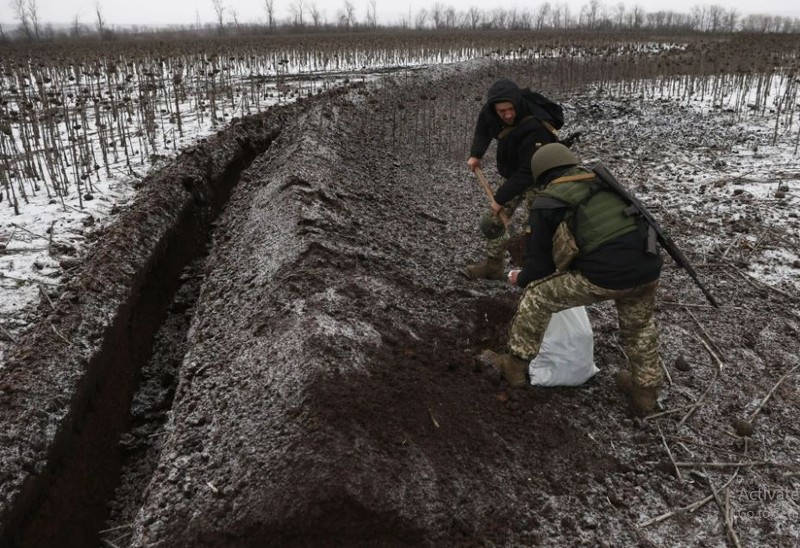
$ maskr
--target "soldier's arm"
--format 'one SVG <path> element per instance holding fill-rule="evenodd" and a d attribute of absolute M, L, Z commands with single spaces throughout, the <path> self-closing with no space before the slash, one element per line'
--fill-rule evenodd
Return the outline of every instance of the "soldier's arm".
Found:
<path fill-rule="evenodd" d="M 553 250 L 552 237 L 558 225 L 563 219 L 567 209 L 566 203 L 564 208 L 546 209 L 532 209 L 528 224 L 530 232 L 526 242 L 523 269 L 518 273 L 516 282 L 518 286 L 525 287 L 532 282 L 553 274 L 556 270 L 552 255 Z"/>

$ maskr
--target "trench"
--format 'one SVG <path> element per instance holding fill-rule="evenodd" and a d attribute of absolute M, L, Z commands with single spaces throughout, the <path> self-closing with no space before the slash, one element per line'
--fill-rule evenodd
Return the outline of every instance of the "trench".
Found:
<path fill-rule="evenodd" d="M 200 282 L 192 267 L 201 263 L 209 244 L 214 221 L 224 209 L 242 173 L 257 156 L 267 151 L 280 131 L 275 130 L 257 143 L 241 141 L 221 174 L 207 181 L 210 194 L 202 202 L 194 198 L 192 206 L 184 208 L 176 224 L 169 228 L 159 248 L 154 252 L 141 285 L 129 301 L 119 310 L 103 340 L 101 348 L 87 369 L 91 372 L 81 384 L 70 411 L 73 418 L 57 437 L 50 450 L 50 462 L 46 471 L 29 482 L 0 541 L 1 547 L 108 546 L 103 536 L 110 516 L 114 514 L 114 497 L 124 473 L 130 473 L 133 447 L 142 446 L 135 432 L 146 422 L 148 431 L 145 438 L 158 436 L 151 430 L 162 426 L 171 402 L 177 375 L 158 369 L 156 375 L 143 373 L 154 357 L 154 346 L 159 340 L 159 333 L 168 333 L 172 340 L 184 338 L 190 322 L 193 299 Z M 152 388 L 154 380 L 160 388 L 159 414 L 152 405 L 143 410 L 131 405 L 145 381 Z M 173 354 L 165 358 L 173 365 L 181 363 L 173 348 Z M 164 359 L 164 347 L 155 351 L 156 359 Z M 140 491 L 146 486 L 146 478 L 135 487 Z"/>

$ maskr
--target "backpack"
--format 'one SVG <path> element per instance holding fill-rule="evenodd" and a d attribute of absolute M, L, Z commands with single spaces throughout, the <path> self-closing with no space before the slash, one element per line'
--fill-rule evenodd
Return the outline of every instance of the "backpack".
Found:
<path fill-rule="evenodd" d="M 522 90 L 522 100 L 526 110 L 540 120 L 548 123 L 556 130 L 560 129 L 564 123 L 563 107 L 539 93 L 531 91 L 528 87 Z"/>

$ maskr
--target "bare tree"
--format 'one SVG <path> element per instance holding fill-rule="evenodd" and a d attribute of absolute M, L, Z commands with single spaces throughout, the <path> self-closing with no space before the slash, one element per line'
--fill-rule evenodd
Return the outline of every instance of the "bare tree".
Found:
<path fill-rule="evenodd" d="M 19 24 L 19 27 L 27 39 L 32 40 L 34 36 L 30 21 L 26 3 L 26 0 L 11 0 L 10 5 Z"/>
<path fill-rule="evenodd" d="M 293 24 L 297 27 L 303 27 L 304 23 L 304 18 L 303 20 L 305 9 L 304 0 L 292 0 L 290 4 L 290 12 L 292 16 Z"/>
<path fill-rule="evenodd" d="M 78 12 L 74 17 L 71 32 L 74 37 L 79 37 L 81 34 L 82 25 L 80 21 L 80 16 Z"/>
<path fill-rule="evenodd" d="M 353 2 L 350 0 L 345 0 L 343 6 L 343 18 L 344 26 L 349 29 L 351 27 L 355 24 L 355 8 Z"/>
<path fill-rule="evenodd" d="M 559 6 L 563 14 L 564 28 L 568 28 L 572 26 L 572 21 L 571 10 L 569 4 L 563 1 Z"/>
<path fill-rule="evenodd" d="M 237 31 L 241 30 L 241 28 L 238 19 L 238 13 L 236 9 L 234 8 L 230 8 L 229 11 L 232 20 L 235 27 Z"/>
<path fill-rule="evenodd" d="M 633 10 L 629 13 L 628 17 L 631 28 L 637 29 L 642 27 L 644 22 L 644 12 L 643 8 L 639 5 L 634 5 Z"/>
<path fill-rule="evenodd" d="M 535 24 L 536 28 L 540 30 L 544 28 L 546 20 L 548 19 L 551 7 L 549 2 L 543 2 L 536 11 L 535 18 Z"/>
<path fill-rule="evenodd" d="M 589 0 L 589 2 L 583 6 L 581 11 L 585 18 L 585 23 L 588 28 L 592 29 L 596 27 L 597 21 L 600 14 L 601 8 L 601 4 L 600 0 Z"/>
<path fill-rule="evenodd" d="M 213 8 L 216 16 L 218 32 L 221 34 L 224 33 L 224 17 L 226 8 L 222 0 L 212 0 Z"/>
<path fill-rule="evenodd" d="M 614 9 L 614 13 L 615 25 L 619 28 L 623 27 L 625 19 L 626 13 L 626 8 L 624 2 L 620 2 L 615 5 Z"/>
<path fill-rule="evenodd" d="M 654 29 L 658 29 L 663 28 L 665 16 L 665 12 L 660 11 L 658 12 L 648 12 L 645 17 L 646 27 Z"/>
<path fill-rule="evenodd" d="M 311 18 L 313 27 L 318 27 L 322 24 L 322 14 L 316 3 L 317 2 L 312 2 L 309 9 L 309 14 Z"/>
<path fill-rule="evenodd" d="M 372 28 L 377 28 L 377 0 L 368 0 L 367 11 L 367 25 Z"/>
<path fill-rule="evenodd" d="M 507 28 L 508 14 L 507 10 L 501 8 L 497 8 L 492 11 L 491 19 L 492 25 L 495 28 L 502 29 Z"/>
<path fill-rule="evenodd" d="M 562 28 L 563 22 L 561 7 L 560 5 L 556 6 L 550 10 L 550 14 L 551 28 L 558 29 Z"/>
<path fill-rule="evenodd" d="M 518 13 L 516 7 L 512 7 L 507 13 L 507 17 L 506 24 L 507 28 L 512 29 L 517 29 L 518 21 Z"/>
<path fill-rule="evenodd" d="M 270 31 L 274 30 L 275 26 L 275 11 L 274 0 L 264 0 L 264 7 L 267 18 L 268 27 Z"/>
<path fill-rule="evenodd" d="M 430 12 L 430 16 L 433 21 L 434 28 L 439 29 L 443 27 L 444 18 L 443 13 L 445 9 L 441 2 L 435 2 L 431 8 Z"/>
<path fill-rule="evenodd" d="M 446 28 L 455 28 L 457 24 L 457 16 L 456 12 L 454 8 L 449 6 L 445 9 L 444 16 L 444 23 Z"/>
<path fill-rule="evenodd" d="M 466 20 L 468 27 L 474 30 L 477 29 L 481 22 L 483 15 L 483 13 L 474 6 L 468 9 L 466 13 Z"/>
<path fill-rule="evenodd" d="M 105 18 L 103 14 L 102 7 L 99 1 L 95 5 L 96 29 L 101 38 L 104 37 L 107 31 L 106 26 L 106 22 Z"/>
<path fill-rule="evenodd" d="M 40 33 L 39 14 L 37 0 L 28 0 L 27 7 L 28 14 L 34 35 L 37 40 L 40 38 Z"/>
<path fill-rule="evenodd" d="M 724 18 L 723 24 L 724 28 L 727 32 L 734 32 L 737 28 L 739 17 L 738 11 L 734 9 L 730 9 L 725 13 Z"/>
<path fill-rule="evenodd" d="M 785 17 L 781 17 L 780 20 L 780 25 L 779 30 L 785 33 L 796 33 L 800 32 L 800 18 L 796 17 L 795 18 Z"/>
<path fill-rule="evenodd" d="M 532 15 L 527 8 L 523 8 L 517 15 L 516 24 L 516 28 L 523 29 L 532 29 Z"/>
<path fill-rule="evenodd" d="M 429 14 L 426 9 L 422 8 L 417 13 L 415 17 L 415 29 L 423 29 L 427 24 Z"/>
<path fill-rule="evenodd" d="M 706 26 L 706 6 L 694 6 L 691 10 L 692 25 L 695 30 L 701 31 L 705 30 Z"/>
<path fill-rule="evenodd" d="M 725 7 L 718 5 L 712 5 L 708 7 L 707 11 L 708 19 L 708 30 L 712 32 L 718 32 L 721 28 L 723 24 L 723 19 L 725 11 Z"/>

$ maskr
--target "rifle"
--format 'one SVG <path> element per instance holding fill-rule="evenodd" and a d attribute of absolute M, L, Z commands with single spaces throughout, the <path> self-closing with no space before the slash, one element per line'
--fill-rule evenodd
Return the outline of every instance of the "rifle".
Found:
<path fill-rule="evenodd" d="M 490 203 L 495 203 L 494 194 L 480 167 L 476 167 L 474 171 L 478 178 L 480 185 L 482 186 L 490 201 Z M 507 231 L 509 227 L 510 221 L 505 211 L 501 210 L 498 216 L 504 225 Z"/>
<path fill-rule="evenodd" d="M 559 139 L 559 143 L 571 148 L 572 145 L 580 140 L 581 136 L 581 131 L 577 131 L 570 134 L 565 138 L 560 140 Z"/>
<path fill-rule="evenodd" d="M 647 252 L 651 254 L 657 254 L 656 239 L 679 266 L 686 270 L 689 275 L 714 307 L 719 307 L 718 302 L 705 286 L 701 283 L 695 270 L 685 256 L 664 231 L 658 222 L 641 202 L 626 189 L 602 164 L 598 163 L 592 167 L 592 171 L 612 190 L 622 197 L 630 206 L 624 210 L 628 216 L 639 215 L 646 223 L 648 228 L 647 241 Z"/>

